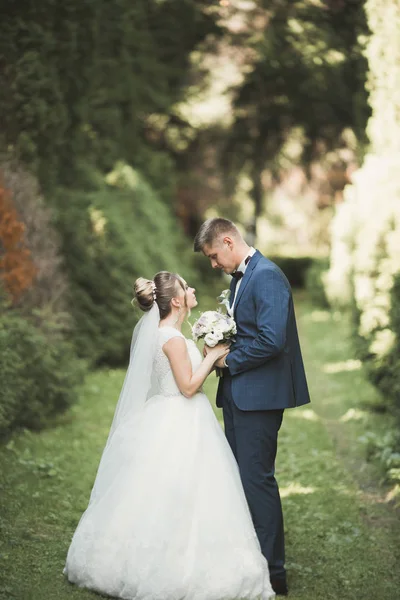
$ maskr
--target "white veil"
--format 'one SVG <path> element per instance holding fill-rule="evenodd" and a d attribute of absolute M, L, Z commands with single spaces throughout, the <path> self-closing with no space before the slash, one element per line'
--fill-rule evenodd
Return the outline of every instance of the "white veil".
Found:
<path fill-rule="evenodd" d="M 137 324 L 133 333 L 131 345 L 129 365 L 116 408 L 106 445 L 103 452 L 90 498 L 90 503 L 98 499 L 112 484 L 119 469 L 123 462 L 123 450 L 120 446 L 116 433 L 119 427 L 124 424 L 133 417 L 138 419 L 148 397 L 155 393 L 152 379 L 154 359 L 157 347 L 158 331 L 160 316 L 158 305 L 155 301 L 151 310 L 144 315 Z"/>

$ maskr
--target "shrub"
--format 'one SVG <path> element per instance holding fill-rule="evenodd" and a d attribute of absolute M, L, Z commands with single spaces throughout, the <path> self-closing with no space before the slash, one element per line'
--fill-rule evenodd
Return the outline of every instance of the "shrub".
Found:
<path fill-rule="evenodd" d="M 354 185 L 346 189 L 346 203 L 339 211 L 339 222 L 345 222 L 344 215 L 352 218 L 352 228 L 346 225 L 347 237 L 333 238 L 333 251 L 332 266 L 327 279 L 328 296 L 332 302 L 350 306 L 352 310 L 357 350 L 365 364 L 372 381 L 384 392 L 386 401 L 400 405 L 399 387 L 396 374 L 400 371 L 400 360 L 398 351 L 400 335 L 397 313 L 399 300 L 398 279 L 400 272 L 400 181 L 397 154 L 389 156 L 369 155 L 354 180 Z M 339 256 L 347 257 L 341 263 Z"/>
<path fill-rule="evenodd" d="M 313 257 L 303 257 L 271 256 L 270 256 L 269 258 L 279 266 L 286 276 L 292 287 L 304 289 L 306 283 L 306 273 L 313 263 Z"/>
<path fill-rule="evenodd" d="M 74 401 L 76 386 L 81 379 L 84 371 L 83 363 L 78 362 L 75 349 L 66 338 L 71 323 L 65 310 L 66 278 L 62 271 L 58 237 L 51 221 L 51 212 L 40 196 L 36 179 L 21 166 L 3 155 L 0 162 L 0 172 L 7 191 L 0 189 L 0 310 L 0 370 L 1 376 L 0 399 L 0 435 L 4 436 L 17 427 L 39 428 L 46 424 L 56 413 L 64 411 Z"/>
<path fill-rule="evenodd" d="M 333 225 L 331 265 L 327 279 L 327 292 L 331 301 L 351 308 L 355 327 L 355 336 L 357 351 L 365 363 L 370 377 L 383 393 L 386 405 L 392 411 L 400 407 L 400 325 L 399 309 L 400 245 L 400 162 L 400 89 L 398 84 L 400 76 L 400 5 L 396 3 L 366 0 L 366 12 L 371 33 L 366 50 L 370 67 L 369 81 L 372 116 L 367 126 L 371 142 L 370 151 L 361 168 L 353 177 L 353 184 L 345 189 L 345 202 L 339 207 Z"/>
<path fill-rule="evenodd" d="M 18 306 L 27 316 L 35 309 L 43 310 L 46 318 L 56 318 L 65 322 L 66 307 L 65 298 L 67 287 L 67 280 L 63 271 L 59 237 L 53 223 L 53 217 L 51 209 L 45 204 L 39 190 L 39 185 L 36 178 L 14 159 L 3 156 L 0 160 L 0 175 L 9 193 L 8 203 L 12 206 L 20 224 L 21 232 L 21 238 L 18 248 L 20 257 L 22 248 L 25 248 L 25 261 L 27 274 L 24 281 L 23 293 L 18 295 Z M 1 198 L 0 200 L 0 214 L 1 212 Z"/>
<path fill-rule="evenodd" d="M 95 174 L 87 191 L 61 189 L 55 199 L 57 210 L 57 225 L 62 238 L 63 254 L 71 288 L 69 307 L 76 324 L 74 335 L 80 355 L 96 363 L 118 365 L 126 362 L 131 332 L 137 318 L 131 307 L 133 281 L 140 276 L 151 277 L 159 270 L 178 270 L 185 277 L 194 282 L 193 255 L 190 243 L 184 238 L 170 210 L 138 173 L 121 162 L 107 179 L 108 185 L 101 176 Z"/>
<path fill-rule="evenodd" d="M 368 367 L 370 376 L 372 380 L 381 390 L 385 399 L 392 399 L 399 418 L 400 418 L 400 273 L 394 279 L 393 288 L 392 286 L 390 297 L 391 308 L 389 316 L 390 330 L 393 341 L 388 352 L 383 354 L 380 360 L 368 361 Z"/>
<path fill-rule="evenodd" d="M 14 206 L 9 193 L 5 188 L 0 187 L 0 278 L 14 305 L 19 303 L 21 297 L 25 290 L 30 287 L 35 275 L 35 268 L 31 258 L 29 249 L 25 246 L 24 235 L 25 227 L 20 218 Z"/>
<path fill-rule="evenodd" d="M 324 283 L 324 277 L 328 270 L 329 266 L 329 258 L 321 259 L 314 259 L 311 265 L 306 272 L 306 276 L 305 287 L 313 304 L 322 308 L 328 308 L 329 304 L 325 290 Z"/>
<path fill-rule="evenodd" d="M 61 338 L 53 324 L 49 323 L 40 330 L 31 323 L 17 314 L 16 311 L 6 311 L 0 318 L 0 369 L 1 375 L 0 398 L 0 435 L 4 436 L 17 427 L 40 428 L 47 424 L 54 415 L 67 409 L 76 399 L 76 387 L 81 381 L 84 370 L 82 364 L 76 360 L 72 346 Z"/>
<path fill-rule="evenodd" d="M 389 485 L 393 486 L 386 498 L 393 500 L 396 506 L 400 506 L 400 455 L 399 451 L 400 445 L 400 433 L 395 430 L 389 430 L 383 435 L 378 435 L 370 431 L 359 439 L 365 446 L 366 454 L 368 460 L 372 460 L 377 464 L 384 475 L 385 480 Z"/>

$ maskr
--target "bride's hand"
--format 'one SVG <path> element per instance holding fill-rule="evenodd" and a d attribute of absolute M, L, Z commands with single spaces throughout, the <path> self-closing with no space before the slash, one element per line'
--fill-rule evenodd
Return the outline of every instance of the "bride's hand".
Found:
<path fill-rule="evenodd" d="M 225 357 L 229 352 L 230 344 L 224 343 L 220 343 L 215 346 L 215 347 L 207 349 L 207 356 L 211 356 L 212 360 L 213 358 L 213 363 L 214 363 L 220 359 Z"/>
<path fill-rule="evenodd" d="M 203 349 L 203 357 L 205 358 L 210 352 L 218 350 L 222 348 L 223 347 L 227 348 L 229 352 L 229 349 L 231 344 L 230 342 L 226 342 L 222 343 L 220 342 L 213 347 L 209 346 L 206 344 L 204 344 Z"/>

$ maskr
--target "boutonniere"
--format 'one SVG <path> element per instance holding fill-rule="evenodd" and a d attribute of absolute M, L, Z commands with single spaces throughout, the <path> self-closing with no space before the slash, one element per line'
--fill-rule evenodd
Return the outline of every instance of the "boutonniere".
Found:
<path fill-rule="evenodd" d="M 221 292 L 217 299 L 219 304 L 223 305 L 228 311 L 229 307 L 229 301 L 231 293 L 230 289 L 226 289 Z"/>

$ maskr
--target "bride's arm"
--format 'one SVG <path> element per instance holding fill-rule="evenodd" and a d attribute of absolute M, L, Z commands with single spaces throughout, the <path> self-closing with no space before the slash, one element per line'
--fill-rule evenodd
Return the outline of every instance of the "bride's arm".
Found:
<path fill-rule="evenodd" d="M 174 337 L 164 344 L 163 350 L 169 360 L 173 374 L 179 389 L 184 396 L 188 398 L 192 397 L 201 387 L 207 377 L 212 370 L 216 361 L 227 354 L 229 349 L 227 345 L 219 345 L 209 351 L 197 370 L 193 374 L 191 361 L 187 349 L 185 340 L 179 337 Z"/>

